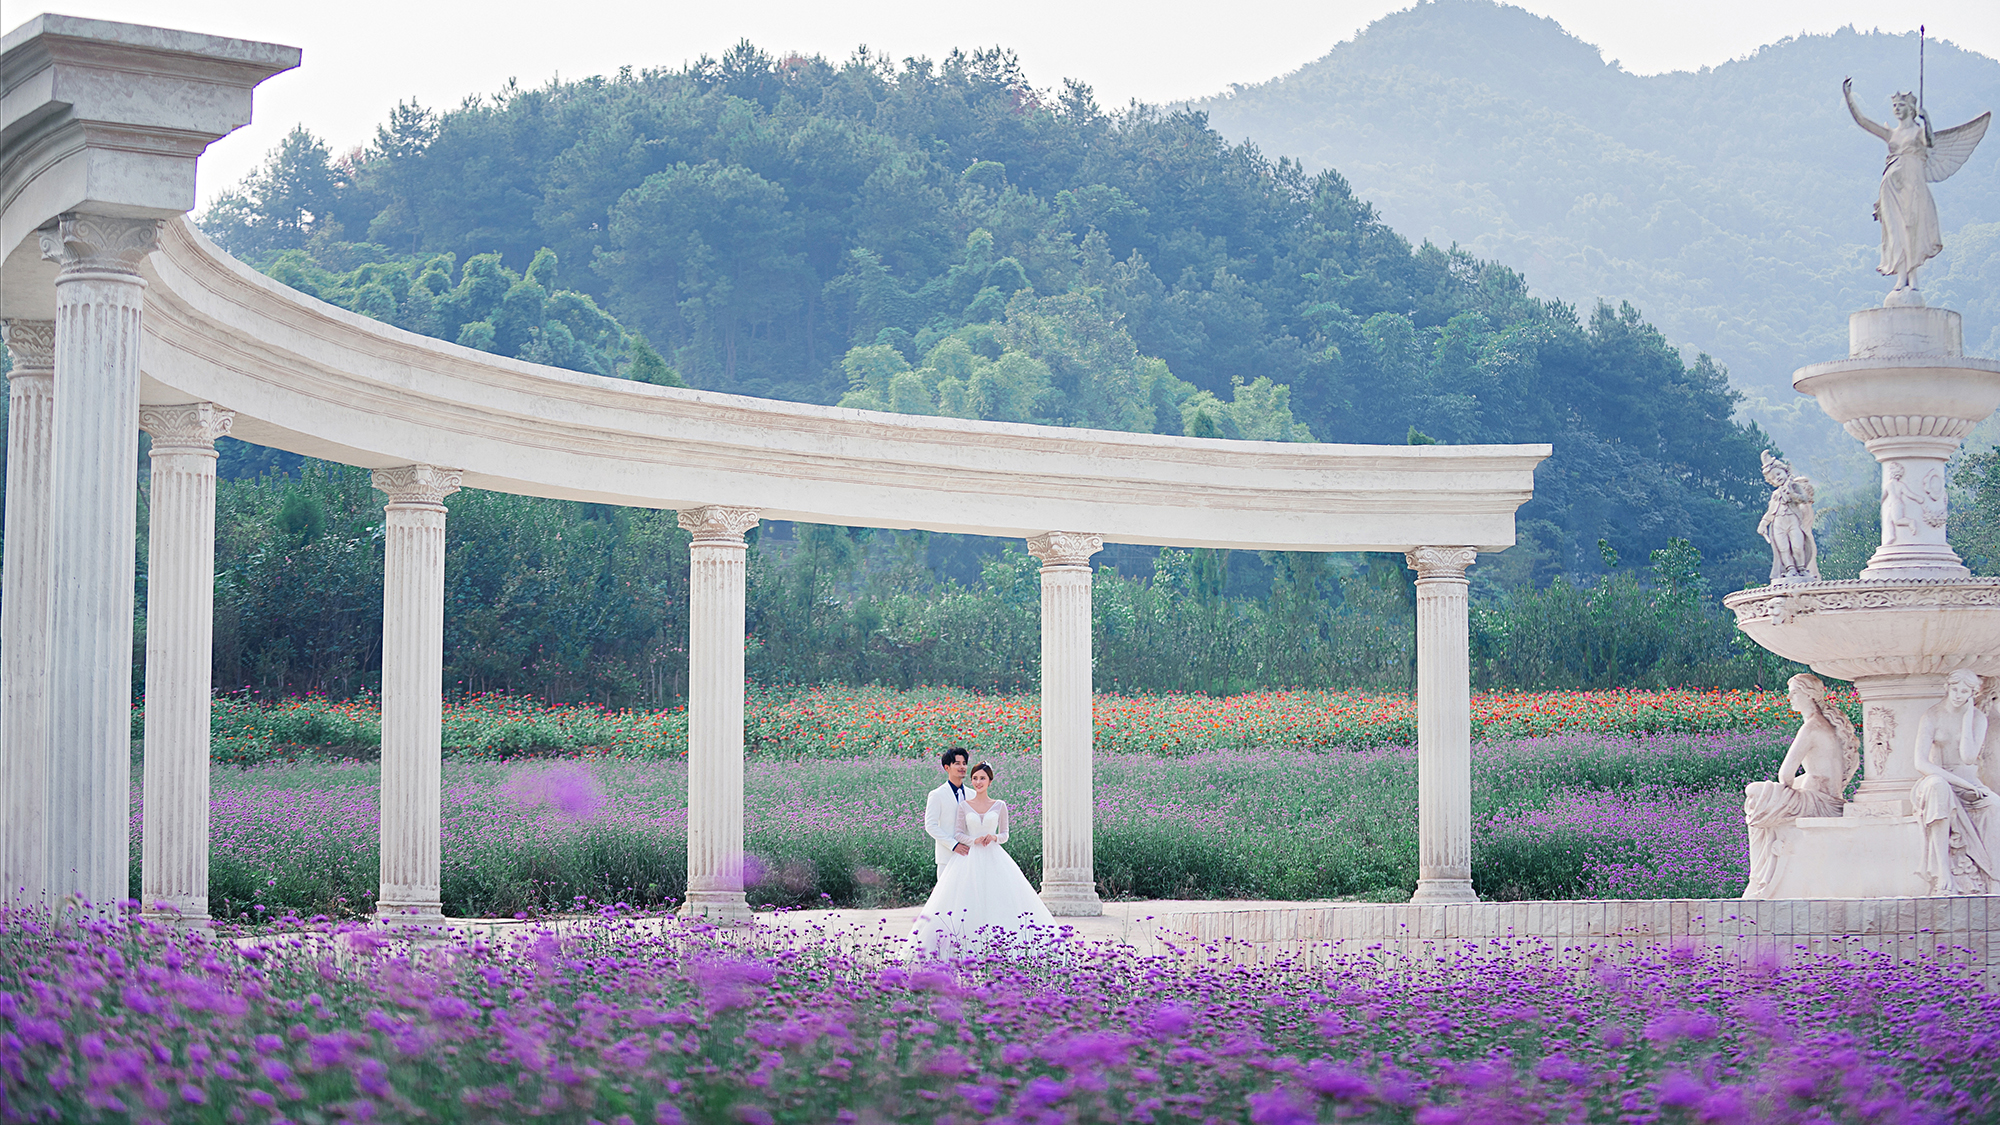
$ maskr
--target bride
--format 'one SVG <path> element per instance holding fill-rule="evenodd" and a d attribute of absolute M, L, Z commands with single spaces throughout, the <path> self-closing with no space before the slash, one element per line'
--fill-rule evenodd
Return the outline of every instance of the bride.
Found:
<path fill-rule="evenodd" d="M 983 761 L 969 772 L 968 783 L 973 795 L 957 805 L 956 832 L 958 840 L 969 847 L 969 854 L 951 856 L 912 930 L 910 952 L 914 956 L 947 957 L 1012 937 L 1031 927 L 1054 924 L 1052 915 L 1003 846 L 1009 835 L 1008 805 L 988 793 L 995 776 L 994 768 Z"/>

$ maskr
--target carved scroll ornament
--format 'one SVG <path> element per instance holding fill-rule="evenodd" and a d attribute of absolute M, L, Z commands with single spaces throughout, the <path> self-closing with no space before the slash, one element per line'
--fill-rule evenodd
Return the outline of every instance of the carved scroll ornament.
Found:
<path fill-rule="evenodd" d="M 0 322 L 0 333 L 4 338 L 12 366 L 10 374 L 46 373 L 54 367 L 54 322 L 45 320 L 8 319 Z"/>
<path fill-rule="evenodd" d="M 1415 571 L 1419 581 L 1430 579 L 1463 579 L 1466 569 L 1476 561 L 1477 549 L 1472 547 L 1454 547 L 1422 546 L 1406 552 L 1406 564 Z"/>
<path fill-rule="evenodd" d="M 695 542 L 716 541 L 734 544 L 742 544 L 746 533 L 761 521 L 761 513 L 758 509 L 717 505 L 678 511 L 677 516 L 679 527 L 692 533 Z"/>
<path fill-rule="evenodd" d="M 390 504 L 440 506 L 445 498 L 461 488 L 463 474 L 461 470 L 447 469 L 425 464 L 375 469 L 370 476 L 374 488 L 386 494 Z"/>
<path fill-rule="evenodd" d="M 160 219 L 131 219 L 84 213 L 70 213 L 60 217 L 55 226 L 39 231 L 39 239 L 43 257 L 58 264 L 64 273 L 75 271 L 107 271 L 135 274 L 141 261 L 160 246 Z"/>
<path fill-rule="evenodd" d="M 1103 549 L 1102 536 L 1072 532 L 1050 532 L 1028 538 L 1027 543 L 1029 553 L 1043 562 L 1044 567 L 1071 566 L 1088 566 L 1091 557 Z"/>
<path fill-rule="evenodd" d="M 143 406 L 139 413 L 139 427 L 152 436 L 152 452 L 156 455 L 171 452 L 190 451 L 212 453 L 216 439 L 228 434 L 233 424 L 234 412 L 217 407 L 212 403 L 203 402 L 166 406 Z"/>

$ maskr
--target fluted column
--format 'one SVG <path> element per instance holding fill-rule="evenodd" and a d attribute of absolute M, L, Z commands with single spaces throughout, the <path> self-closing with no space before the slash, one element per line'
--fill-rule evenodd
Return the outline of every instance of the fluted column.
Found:
<path fill-rule="evenodd" d="M 158 244 L 158 222 L 69 213 L 39 235 L 43 255 L 60 266 L 56 282 L 55 365 L 64 389 L 54 402 L 49 527 L 50 604 L 48 713 L 49 771 L 48 893 L 57 900 L 73 896 L 99 913 L 113 912 L 129 895 L 130 727 L 141 313 L 145 286 L 137 267 Z"/>
<path fill-rule="evenodd" d="M 216 465 L 215 440 L 228 433 L 235 414 L 206 402 L 140 409 L 140 427 L 152 436 L 147 590 L 141 902 L 145 914 L 167 921 L 198 923 L 208 919 L 209 786 Z"/>
<path fill-rule="evenodd" d="M 746 533 L 759 522 L 760 512 L 746 508 L 711 506 L 678 512 L 679 525 L 694 535 L 690 546 L 688 888 L 681 914 L 729 923 L 751 918 L 743 883 L 743 747 Z"/>
<path fill-rule="evenodd" d="M 375 915 L 383 921 L 433 922 L 441 918 L 441 713 L 446 497 L 460 488 L 462 472 L 420 464 L 373 471 L 372 486 L 386 494 L 381 722 L 381 875 Z"/>
<path fill-rule="evenodd" d="M 0 592 L 0 906 L 41 906 L 47 883 L 49 748 L 47 733 L 48 642 L 51 575 L 49 571 L 50 465 L 53 419 L 54 322 L 16 319 L 1 324 L 10 358 L 4 560 L 4 592 Z"/>
<path fill-rule="evenodd" d="M 1420 846 L 1419 879 L 1413 903 L 1476 902 L 1470 876 L 1470 696 L 1467 569 L 1477 557 L 1472 547 L 1419 547 L 1407 553 L 1407 564 L 1416 571 L 1416 627 L 1418 674 L 1418 739 Z"/>
<path fill-rule="evenodd" d="M 1029 552 L 1041 561 L 1041 627 L 1043 818 L 1043 857 L 1041 898 L 1057 916 L 1096 916 L 1103 913 L 1094 878 L 1094 853 L 1092 617 L 1092 556 L 1103 548 L 1101 536 L 1053 531 L 1027 539 Z"/>

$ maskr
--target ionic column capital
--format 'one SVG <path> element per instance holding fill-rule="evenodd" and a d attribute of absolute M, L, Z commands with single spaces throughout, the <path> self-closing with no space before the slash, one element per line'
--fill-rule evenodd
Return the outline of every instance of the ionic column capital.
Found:
<path fill-rule="evenodd" d="M 60 216 L 55 226 L 39 230 L 42 257 L 60 265 L 63 274 L 92 270 L 137 275 L 139 263 L 160 245 L 160 219 L 133 219 L 85 213 L 69 213 Z"/>
<path fill-rule="evenodd" d="M 142 406 L 139 412 L 139 427 L 152 436 L 151 455 L 194 453 L 214 454 L 214 441 L 228 434 L 233 424 L 234 413 L 207 402 L 162 406 Z"/>
<path fill-rule="evenodd" d="M 1057 531 L 1029 537 L 1027 543 L 1029 553 L 1043 562 L 1044 569 L 1059 567 L 1088 567 L 1091 557 L 1103 549 L 1103 539 L 1099 535 Z"/>
<path fill-rule="evenodd" d="M 716 543 L 728 545 L 740 545 L 744 543 L 746 533 L 761 521 L 761 511 L 750 508 L 713 505 L 677 511 L 678 525 L 693 534 L 695 543 Z"/>
<path fill-rule="evenodd" d="M 405 466 L 376 469 L 371 474 L 371 486 L 387 495 L 389 508 L 426 508 L 441 509 L 443 500 L 462 487 L 463 470 L 447 469 L 425 464 L 414 464 Z"/>
<path fill-rule="evenodd" d="M 54 364 L 55 330 L 53 321 L 17 319 L 0 320 L 0 337 L 4 337 L 11 364 L 9 379 L 29 375 L 46 375 L 52 372 Z"/>
<path fill-rule="evenodd" d="M 1406 552 L 1406 562 L 1409 568 L 1415 570 L 1419 581 L 1434 579 L 1464 579 L 1466 569 L 1476 561 L 1477 549 L 1472 547 L 1421 546 Z"/>

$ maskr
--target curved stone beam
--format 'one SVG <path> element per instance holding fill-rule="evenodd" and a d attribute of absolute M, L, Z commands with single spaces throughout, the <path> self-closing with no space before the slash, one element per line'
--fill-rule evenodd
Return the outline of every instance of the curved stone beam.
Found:
<path fill-rule="evenodd" d="M 719 502 L 755 508 L 771 519 L 1024 537 L 1063 527 L 1087 527 L 1110 541 L 1265 549 L 1398 550 L 1448 539 L 1494 550 L 1514 543 L 1514 510 L 1532 495 L 1533 470 L 1550 446 L 1366 446 L 1199 439 L 878 413 L 639 384 L 526 363 L 416 335 L 302 295 L 228 257 L 185 221 L 165 225 L 161 250 L 148 261 L 144 359 L 148 402 L 214 401 L 238 412 L 237 437 L 365 468 L 426 462 L 463 467 L 467 487 L 651 508 L 692 508 Z"/>

